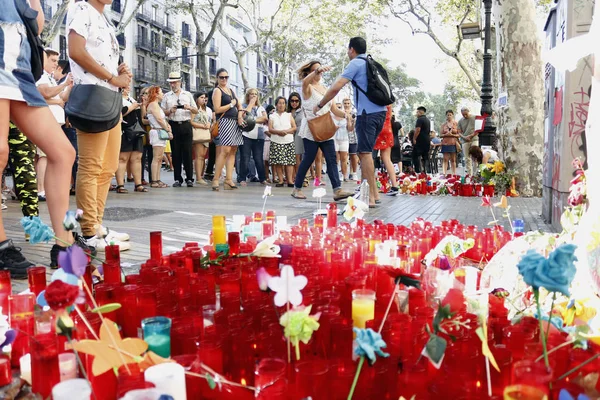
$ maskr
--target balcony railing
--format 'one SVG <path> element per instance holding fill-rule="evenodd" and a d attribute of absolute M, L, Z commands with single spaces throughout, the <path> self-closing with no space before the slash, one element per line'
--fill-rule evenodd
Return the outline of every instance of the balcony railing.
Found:
<path fill-rule="evenodd" d="M 152 21 L 152 17 L 151 13 L 145 10 L 141 7 L 139 7 L 137 12 L 136 14 L 136 18 L 143 20 L 147 22 L 151 22 Z"/>
<path fill-rule="evenodd" d="M 134 70 L 134 77 L 137 82 L 142 82 L 156 84 L 162 83 L 164 80 L 159 72 L 155 71 L 145 68 L 138 68 Z"/>
<path fill-rule="evenodd" d="M 163 14 L 157 13 L 156 18 L 157 19 L 152 18 L 151 23 L 155 26 L 159 28 L 163 28 L 164 24 L 165 17 Z"/>
<path fill-rule="evenodd" d="M 216 66 L 210 66 L 209 69 L 209 75 L 211 76 L 215 76 L 216 74 L 217 69 Z"/>
<path fill-rule="evenodd" d="M 147 37 L 138 36 L 136 39 L 136 48 L 148 51 L 152 51 L 152 47 L 150 42 Z"/>
<path fill-rule="evenodd" d="M 152 42 L 151 44 L 152 52 L 159 56 L 163 56 L 166 55 L 166 47 L 163 43 L 159 42 Z"/>
<path fill-rule="evenodd" d="M 218 56 L 219 52 L 219 48 L 215 45 L 210 45 L 207 55 L 212 56 Z"/>
<path fill-rule="evenodd" d="M 181 35 L 183 39 L 190 41 L 192 41 L 192 37 L 191 32 L 188 28 L 187 30 L 182 30 L 182 31 Z"/>
<path fill-rule="evenodd" d="M 181 59 L 182 64 L 188 66 L 192 66 L 193 62 L 192 61 L 192 57 L 188 56 L 183 56 Z"/>
<path fill-rule="evenodd" d="M 175 26 L 172 20 L 170 20 L 165 23 L 162 24 L 163 29 L 166 33 L 173 34 L 175 33 Z"/>

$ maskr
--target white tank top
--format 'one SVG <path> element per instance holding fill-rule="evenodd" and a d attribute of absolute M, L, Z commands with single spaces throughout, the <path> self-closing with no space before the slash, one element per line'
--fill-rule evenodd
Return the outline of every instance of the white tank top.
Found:
<path fill-rule="evenodd" d="M 314 107 L 320 102 L 323 97 L 323 95 L 316 91 L 314 87 L 311 87 L 311 97 L 307 99 L 303 98 L 302 101 L 302 111 L 306 117 L 302 120 L 302 124 L 299 131 L 300 138 L 305 138 L 309 140 L 314 141 L 313 137 L 308 126 L 308 120 L 316 118 L 316 117 L 330 112 L 331 106 L 331 101 L 326 104 L 318 111 L 316 115 L 313 112 Z M 333 140 L 335 136 L 334 137 L 328 140 Z"/>

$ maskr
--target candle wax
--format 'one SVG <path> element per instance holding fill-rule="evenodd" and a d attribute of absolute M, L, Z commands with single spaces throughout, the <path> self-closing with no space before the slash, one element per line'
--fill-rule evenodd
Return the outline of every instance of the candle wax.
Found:
<path fill-rule="evenodd" d="M 148 349 L 153 352 L 162 357 L 169 358 L 171 350 L 170 336 L 166 335 L 162 335 L 152 335 L 145 338 L 144 339 L 148 345 Z"/>
<path fill-rule="evenodd" d="M 353 326 L 362 329 L 366 328 L 366 321 L 374 319 L 375 305 L 375 301 L 371 299 L 362 298 L 352 299 L 352 314 Z"/>

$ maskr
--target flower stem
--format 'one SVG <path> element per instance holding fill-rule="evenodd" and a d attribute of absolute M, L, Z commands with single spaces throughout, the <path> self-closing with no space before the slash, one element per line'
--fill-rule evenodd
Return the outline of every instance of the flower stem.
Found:
<path fill-rule="evenodd" d="M 544 361 L 546 366 L 546 368 L 550 369 L 549 363 L 546 340 L 543 328 L 543 323 L 541 309 L 541 305 L 539 297 L 539 289 L 534 289 L 534 294 L 536 302 L 537 308 L 538 317 L 540 328 L 540 333 L 542 342 L 543 350 Z"/>
<path fill-rule="evenodd" d="M 549 336 L 549 332 L 551 324 L 552 315 L 555 302 L 556 298 L 556 292 L 553 292 L 553 296 L 550 309 L 548 323 L 546 333 L 545 335 L 546 341 Z"/>
<path fill-rule="evenodd" d="M 347 400 L 351 400 L 353 396 L 359 377 L 362 367 L 364 363 L 364 356 L 361 356 L 359 362 L 353 381 Z"/>
<path fill-rule="evenodd" d="M 382 321 L 378 330 L 379 335 L 380 334 L 384 326 L 386 320 L 389 314 L 389 312 L 396 296 L 398 288 L 398 287 L 397 283 L 394 287 L 393 293 L 388 304 L 384 315 L 382 319 Z"/>
<path fill-rule="evenodd" d="M 567 377 L 581 368 L 590 363 L 599 357 L 600 357 L 600 353 L 598 353 L 593 356 L 587 360 L 573 368 L 561 376 L 557 379 L 559 381 Z"/>

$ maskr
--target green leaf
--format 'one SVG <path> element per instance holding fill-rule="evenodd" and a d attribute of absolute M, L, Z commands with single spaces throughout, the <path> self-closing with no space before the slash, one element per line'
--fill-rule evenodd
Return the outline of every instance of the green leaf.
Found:
<path fill-rule="evenodd" d="M 104 314 L 109 313 L 113 311 L 115 311 L 121 308 L 121 304 L 119 303 L 107 303 L 109 304 L 102 305 L 91 310 L 91 312 Z"/>
<path fill-rule="evenodd" d="M 206 379 L 210 389 L 213 390 L 215 389 L 216 385 L 216 383 L 213 378 L 209 373 L 206 373 L 205 376 Z"/>
<path fill-rule="evenodd" d="M 438 306 L 438 310 L 434 318 L 432 323 L 435 334 L 436 333 L 440 331 L 440 326 L 443 321 L 447 319 L 451 319 L 453 317 L 454 313 L 451 312 L 450 305 L 442 306 L 440 301 Z"/>
<path fill-rule="evenodd" d="M 429 357 L 435 364 L 439 364 L 443 357 L 447 346 L 447 341 L 444 339 L 436 335 L 432 335 L 427 343 L 425 347 L 427 353 Z"/>
<path fill-rule="evenodd" d="M 395 283 L 398 284 L 402 284 L 408 287 L 414 287 L 419 289 L 423 289 L 421 287 L 421 282 L 417 279 L 412 277 L 406 276 L 398 276 Z"/>

